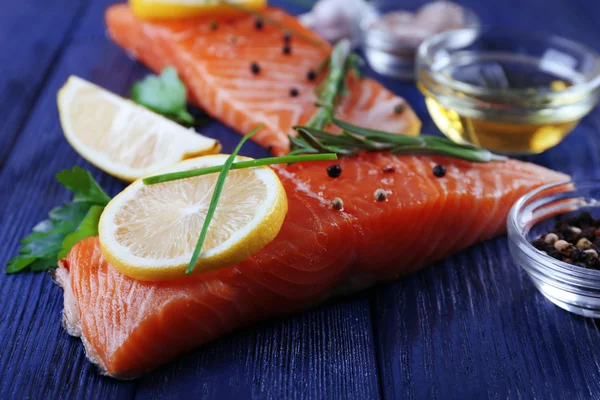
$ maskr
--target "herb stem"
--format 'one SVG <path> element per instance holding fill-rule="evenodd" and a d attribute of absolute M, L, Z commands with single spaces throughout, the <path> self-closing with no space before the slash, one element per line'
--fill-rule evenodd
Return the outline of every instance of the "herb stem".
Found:
<path fill-rule="evenodd" d="M 505 161 L 506 157 L 494 154 L 485 149 L 466 144 L 455 143 L 447 138 L 423 135 L 419 136 L 408 136 L 361 127 L 347 122 L 332 118 L 331 122 L 344 130 L 339 134 L 334 134 L 307 126 L 295 126 L 294 128 L 299 136 L 295 138 L 290 138 L 294 154 L 334 153 L 340 156 L 353 156 L 363 152 L 369 152 L 388 151 L 394 154 L 434 154 L 476 162 Z"/>
<path fill-rule="evenodd" d="M 332 119 L 334 115 L 335 104 L 340 94 L 344 92 L 346 75 L 352 67 L 352 62 L 348 62 L 351 54 L 351 44 L 349 40 L 343 38 L 334 48 L 329 59 L 329 71 L 327 76 L 317 90 L 320 91 L 318 100 L 319 110 L 311 117 L 306 126 L 318 129 L 323 129 Z"/>
<path fill-rule="evenodd" d="M 236 157 L 244 143 L 258 131 L 263 126 L 261 124 L 242 138 L 232 153 L 227 159 L 222 168 L 216 182 L 215 187 L 207 213 L 200 235 L 189 264 L 186 270 L 186 274 L 192 273 L 200 255 L 204 242 L 206 238 L 209 226 L 213 216 L 214 216 L 219 199 L 224 186 L 225 179 Z"/>
<path fill-rule="evenodd" d="M 310 154 L 294 156 L 292 155 L 277 157 L 273 157 L 239 162 L 231 164 L 230 170 L 257 167 L 276 164 L 287 164 L 301 162 L 314 161 L 337 160 L 337 155 L 332 153 L 324 154 Z M 176 172 L 153 176 L 143 179 L 144 184 L 149 185 L 176 180 L 205 175 L 222 171 L 225 165 L 218 165 L 210 167 L 202 168 L 185 171 Z"/>

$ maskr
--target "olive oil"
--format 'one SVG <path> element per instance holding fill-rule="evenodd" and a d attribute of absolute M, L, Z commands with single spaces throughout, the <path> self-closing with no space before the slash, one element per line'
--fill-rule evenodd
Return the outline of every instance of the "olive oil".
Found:
<path fill-rule="evenodd" d="M 564 91 L 581 79 L 571 71 L 566 72 L 562 69 L 542 70 L 538 62 L 528 62 L 524 59 L 517 62 L 506 62 L 502 60 L 472 59 L 467 62 L 447 63 L 440 73 L 451 82 L 459 82 L 459 85 L 444 85 L 432 79 L 426 79 L 419 82 L 419 88 L 425 96 L 428 110 L 434 122 L 445 135 L 456 142 L 473 144 L 499 153 L 512 154 L 523 154 L 540 153 L 558 144 L 578 123 L 581 118 L 594 106 L 584 99 L 573 97 L 565 101 L 557 101 L 555 94 Z"/>
<path fill-rule="evenodd" d="M 462 116 L 457 112 L 444 107 L 434 97 L 426 97 L 426 104 L 429 112 L 434 122 L 443 133 L 452 140 L 459 143 L 467 142 L 499 153 L 514 154 L 540 153 L 558 144 L 579 122 L 579 117 L 569 121 L 559 122 L 535 123 L 499 121 Z"/>

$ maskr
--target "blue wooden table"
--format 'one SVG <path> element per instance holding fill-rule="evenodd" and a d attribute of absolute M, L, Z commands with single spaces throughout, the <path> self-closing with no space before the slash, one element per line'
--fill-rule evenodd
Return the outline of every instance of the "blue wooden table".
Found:
<path fill-rule="evenodd" d="M 73 398 L 100 399 L 161 398 L 242 399 L 246 398 L 463 399 L 467 398 L 572 399 L 600 398 L 600 333 L 594 321 L 572 315 L 545 301 L 510 258 L 505 237 L 475 247 L 398 282 L 329 303 L 313 311 L 247 328 L 199 349 L 135 381 L 121 382 L 100 376 L 84 355 L 81 342 L 68 336 L 60 326 L 62 294 L 46 274 L 23 274 L 14 276 L 0 275 L 0 398 Z M 70 197 L 54 180 L 54 173 L 77 164 L 88 169 L 111 194 L 117 193 L 124 185 L 94 168 L 75 153 L 63 138 L 56 109 L 56 92 L 70 74 L 76 74 L 124 95 L 132 83 L 148 72 L 105 38 L 102 12 L 113 0 L 4 0 L 0 13 L 0 265 L 4 265 L 18 249 L 18 241 L 52 208 Z M 600 3 L 595 0 L 461 0 L 478 13 L 485 24 L 545 29 L 583 42 L 600 51 Z M 600 177 L 600 110 L 595 111 L 558 147 L 529 160 L 579 177 Z M 435 132 L 415 85 L 381 78 L 384 84 L 408 99 L 424 122 L 424 131 Z M 238 136 L 215 121 L 201 131 L 222 141 L 225 152 L 231 150 Z M 246 155 L 265 156 L 264 149 L 248 144 Z M 422 0 L 398 0 L 399 4 L 415 8 Z M 307 11 L 299 6 L 275 1 L 293 12 Z"/>

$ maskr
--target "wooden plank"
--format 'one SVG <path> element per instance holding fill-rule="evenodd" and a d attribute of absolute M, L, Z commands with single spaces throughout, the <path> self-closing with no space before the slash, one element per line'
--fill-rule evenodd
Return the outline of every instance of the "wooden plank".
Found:
<path fill-rule="evenodd" d="M 85 12 L 78 21 L 77 26 L 72 35 L 72 40 L 77 42 L 104 38 L 107 36 L 104 21 L 104 12 L 111 4 L 122 3 L 125 1 L 119 0 L 91 0 Z"/>
<path fill-rule="evenodd" d="M 19 133 L 50 70 L 60 54 L 61 48 L 79 15 L 84 10 L 87 0 L 58 0 L 50 2 L 41 2 L 37 0 L 21 0 L 4 2 L 0 14 L 0 49 L 2 49 L 0 83 L 0 155 L 0 169 L 4 163 Z"/>
<path fill-rule="evenodd" d="M 373 399 L 379 397 L 377 370 L 373 350 L 373 343 L 368 300 L 366 296 L 356 296 L 351 299 L 343 299 L 307 313 L 249 328 L 208 345 L 142 378 L 136 394 L 136 399 L 181 398 L 189 396 L 199 399 L 339 399 Z"/>
<path fill-rule="evenodd" d="M 58 63 L 29 118 L 0 175 L 0 241 L 4 244 L 0 249 L 0 264 L 4 265 L 16 253 L 19 241 L 34 225 L 45 217 L 50 209 L 66 200 L 70 195 L 55 182 L 54 173 L 77 164 L 90 169 L 103 187 L 113 194 L 123 187 L 122 183 L 101 173 L 82 160 L 68 145 L 62 134 L 56 108 L 56 93 L 69 74 L 75 73 L 104 85 L 110 79 L 112 88 L 125 87 L 136 67 L 114 47 L 103 40 L 98 42 L 72 46 L 64 50 L 64 56 Z M 0 368 L 2 375 L 0 382 L 0 398 L 71 398 L 75 396 L 90 398 L 131 398 L 135 384 L 131 382 L 123 383 L 100 376 L 85 358 L 81 342 L 71 338 L 59 327 L 62 308 L 62 293 L 47 274 L 4 275 L 0 275 L 0 303 L 5 305 L 5 310 L 0 315 Z M 108 72 L 119 71 L 118 77 Z"/>
<path fill-rule="evenodd" d="M 523 271 L 511 261 L 505 237 L 475 247 L 433 267 L 374 292 L 372 300 L 383 398 L 442 398 L 447 399 L 484 398 L 504 398 L 583 399 L 600 397 L 599 371 L 600 357 L 597 350 L 600 346 L 600 334 L 593 320 L 579 317 L 557 308 L 538 292 Z M 582 12 L 583 8 L 568 2 L 534 0 L 524 5 L 518 0 L 509 0 L 504 2 L 467 0 L 460 2 L 476 10 L 485 24 L 512 26 L 530 29 L 544 29 L 582 41 L 600 48 L 595 38 L 598 32 L 597 25 L 590 25 L 592 18 Z M 600 177 L 600 109 L 589 115 L 562 144 L 540 156 L 525 157 L 530 161 L 569 173 L 576 179 Z M 419 112 L 427 128 L 432 128 L 430 117 Z M 415 104 L 417 93 L 400 92 Z M 588 8 L 600 12 L 600 6 L 586 3 Z"/>
<path fill-rule="evenodd" d="M 535 398 L 554 399 L 577 398 L 597 398 L 600 393 L 599 372 L 600 358 L 595 350 L 599 347 L 600 337 L 594 321 L 574 316 L 556 307 L 542 297 L 527 278 L 510 259 L 505 239 L 499 239 L 479 246 L 376 292 L 375 298 L 377 342 L 384 398 Z"/>

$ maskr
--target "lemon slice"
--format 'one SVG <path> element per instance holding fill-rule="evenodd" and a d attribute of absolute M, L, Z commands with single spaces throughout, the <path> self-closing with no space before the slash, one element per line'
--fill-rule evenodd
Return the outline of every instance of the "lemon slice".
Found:
<path fill-rule="evenodd" d="M 125 275 L 141 280 L 162 280 L 183 277 L 194 250 L 204 222 L 218 176 L 217 173 L 151 185 L 146 185 L 139 179 L 110 201 L 103 212 L 99 224 L 100 245 L 104 255 L 113 266 Z M 200 256 L 193 273 L 210 271 L 229 266 L 243 260 L 259 250 L 275 238 L 280 229 L 287 211 L 287 199 L 284 188 L 273 170 L 268 167 L 231 170 L 227 177 Z M 224 164 L 228 155 L 212 155 L 187 160 L 165 169 L 162 173 L 181 171 Z M 236 161 L 249 159 L 244 157 L 237 157 Z"/>
<path fill-rule="evenodd" d="M 59 113 L 64 135 L 73 148 L 84 158 L 107 173 L 127 181 L 132 181 L 185 159 L 201 155 L 218 153 L 220 149 L 219 142 L 196 133 L 192 130 L 185 128 L 162 116 L 75 76 L 71 76 L 59 91 L 57 98 Z"/>
<path fill-rule="evenodd" d="M 215 16 L 220 15 L 226 15 L 238 12 L 234 7 L 224 4 L 222 0 L 130 0 L 129 3 L 135 15 L 140 18 L 145 19 L 178 18 L 205 15 Z M 268 0 L 227 0 L 230 2 L 253 10 L 257 10 L 265 7 Z"/>

